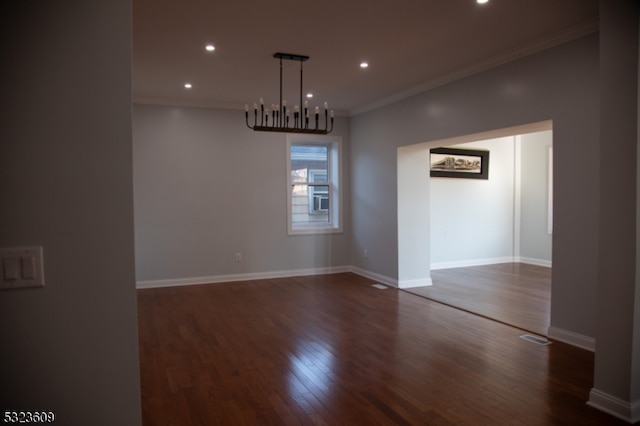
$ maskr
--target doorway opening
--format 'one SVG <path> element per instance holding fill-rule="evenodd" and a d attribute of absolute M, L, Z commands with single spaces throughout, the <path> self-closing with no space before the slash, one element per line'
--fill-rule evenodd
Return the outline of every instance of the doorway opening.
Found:
<path fill-rule="evenodd" d="M 550 320 L 552 248 L 552 122 L 536 123 L 398 148 L 398 201 L 399 287 L 416 294 L 541 335 L 546 335 Z M 451 147 L 489 151 L 489 179 L 429 178 L 429 148 Z"/>

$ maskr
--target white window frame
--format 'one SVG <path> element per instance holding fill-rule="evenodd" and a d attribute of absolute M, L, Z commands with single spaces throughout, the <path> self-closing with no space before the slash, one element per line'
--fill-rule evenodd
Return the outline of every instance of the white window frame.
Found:
<path fill-rule="evenodd" d="M 289 235 L 339 233 L 343 232 L 342 221 L 342 138 L 318 135 L 294 134 L 287 134 L 286 139 L 286 181 L 287 203 L 287 222 Z M 329 187 L 329 219 L 327 223 L 293 223 L 292 216 L 292 187 L 293 183 L 291 177 L 291 145 L 327 146 L 328 150 L 327 183 Z"/>

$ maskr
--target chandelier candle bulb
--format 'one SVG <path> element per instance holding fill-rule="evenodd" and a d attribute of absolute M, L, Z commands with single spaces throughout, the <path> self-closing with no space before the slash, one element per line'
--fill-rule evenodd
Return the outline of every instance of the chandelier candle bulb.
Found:
<path fill-rule="evenodd" d="M 319 113 L 320 109 L 317 105 L 315 108 L 315 130 L 317 130 L 319 125 Z"/>

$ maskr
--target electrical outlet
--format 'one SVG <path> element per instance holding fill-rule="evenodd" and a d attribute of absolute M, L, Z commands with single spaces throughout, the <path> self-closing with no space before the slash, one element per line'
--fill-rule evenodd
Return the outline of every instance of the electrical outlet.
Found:
<path fill-rule="evenodd" d="M 239 251 L 238 253 L 235 253 L 235 261 L 237 262 L 241 262 L 242 260 L 242 255 Z"/>
<path fill-rule="evenodd" d="M 366 248 L 363 253 L 365 259 L 368 259 L 368 251 Z"/>

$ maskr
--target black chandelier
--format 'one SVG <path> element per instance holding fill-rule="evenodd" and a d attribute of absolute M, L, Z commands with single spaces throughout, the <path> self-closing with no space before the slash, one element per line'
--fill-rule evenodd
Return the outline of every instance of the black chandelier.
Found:
<path fill-rule="evenodd" d="M 260 97 L 260 105 L 254 102 L 253 112 L 254 118 L 252 127 L 249 123 L 249 106 L 245 104 L 245 116 L 247 128 L 257 131 L 321 134 L 325 135 L 329 133 L 333 130 L 334 112 L 328 110 L 328 105 L 326 101 L 324 104 L 324 126 L 320 126 L 320 107 L 316 106 L 313 113 L 315 121 L 310 123 L 310 114 L 308 101 L 303 101 L 303 63 L 310 58 L 308 56 L 284 53 L 279 52 L 274 54 L 274 58 L 280 59 L 280 100 L 278 104 L 273 104 L 270 110 L 264 106 L 264 100 Z M 283 69 L 282 60 L 292 60 L 300 62 L 300 104 L 293 107 L 293 113 L 287 108 L 287 102 L 282 100 L 283 84 Z"/>

